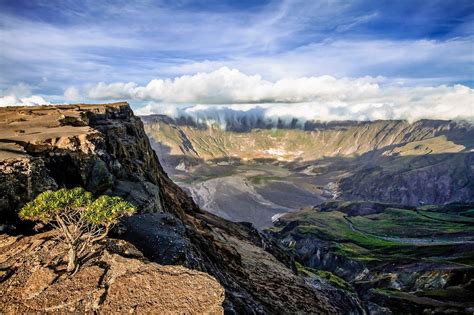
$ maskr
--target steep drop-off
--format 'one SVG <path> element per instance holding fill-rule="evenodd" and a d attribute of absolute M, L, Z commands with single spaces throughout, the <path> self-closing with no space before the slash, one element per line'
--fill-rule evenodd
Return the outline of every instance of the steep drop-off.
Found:
<path fill-rule="evenodd" d="M 126 103 L 104 105 L 84 105 L 0 108 L 0 211 L 2 228 L 13 229 L 17 223 L 16 211 L 27 201 L 46 189 L 81 186 L 96 194 L 118 195 L 135 204 L 139 209 L 139 214 L 124 222 L 121 237 L 130 241 L 151 260 L 167 264 L 179 264 L 208 273 L 215 277 L 225 288 L 224 308 L 229 312 L 260 313 L 291 313 L 298 312 L 334 313 L 342 310 L 346 313 L 359 313 L 363 311 L 358 300 L 341 294 L 333 295 L 330 284 L 315 286 L 295 274 L 293 261 L 272 242 L 249 225 L 232 223 L 200 210 L 188 196 L 167 177 L 150 145 L 142 124 Z"/>

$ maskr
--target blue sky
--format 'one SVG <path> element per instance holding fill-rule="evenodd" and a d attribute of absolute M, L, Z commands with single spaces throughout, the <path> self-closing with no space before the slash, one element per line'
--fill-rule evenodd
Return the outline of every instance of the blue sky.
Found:
<path fill-rule="evenodd" d="M 306 77 L 332 76 L 337 79 L 375 77 L 380 85 L 402 85 L 408 87 L 455 85 L 474 87 L 474 1 L 453 0 L 349 1 L 162 1 L 36 0 L 0 0 L 0 90 L 5 95 L 16 93 L 39 95 L 52 102 L 60 102 L 69 99 L 92 100 L 90 90 L 100 83 L 109 84 L 120 82 L 145 86 L 155 79 L 170 79 L 202 72 L 211 73 L 225 67 L 238 70 L 245 75 L 258 75 L 269 82 Z M 149 100 L 146 97 L 129 100 L 140 105 Z M 106 99 L 95 93 L 95 99 Z M 69 88 L 69 92 L 66 98 L 63 93 Z M 150 100 L 160 102 L 161 98 Z"/>

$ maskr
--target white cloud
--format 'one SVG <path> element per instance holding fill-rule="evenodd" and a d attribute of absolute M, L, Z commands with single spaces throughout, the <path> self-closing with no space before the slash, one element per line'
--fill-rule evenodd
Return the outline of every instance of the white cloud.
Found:
<path fill-rule="evenodd" d="M 48 105 L 51 104 L 42 97 L 37 95 L 32 95 L 28 97 L 22 97 L 20 98 L 14 95 L 7 95 L 5 96 L 1 96 L 0 99 L 0 107 L 11 106 L 18 106 L 23 105 L 27 106 L 42 105 Z"/>
<path fill-rule="evenodd" d="M 224 126 L 226 121 L 245 116 L 252 120 L 262 119 L 272 121 L 279 119 L 286 121 L 297 118 L 300 123 L 310 120 L 328 121 L 347 120 L 355 120 L 364 121 L 369 120 L 402 119 L 410 121 L 415 121 L 421 119 L 458 119 L 474 121 L 474 97 L 473 90 L 463 86 L 459 85 L 452 87 L 443 86 L 435 88 L 427 88 L 411 90 L 407 90 L 396 88 L 387 91 L 376 97 L 364 100 L 348 101 L 287 103 L 238 104 L 214 105 L 165 106 L 158 103 L 150 103 L 135 112 L 140 115 L 163 114 L 173 117 L 185 116 L 191 117 L 197 121 L 215 121 Z"/>
<path fill-rule="evenodd" d="M 24 84 L 19 84 L 10 88 L 0 92 L 0 107 L 25 105 L 29 106 L 34 105 L 47 105 L 51 104 L 41 96 L 37 95 L 32 95 L 32 94 L 28 86 Z"/>
<path fill-rule="evenodd" d="M 153 79 L 145 86 L 140 86 L 133 82 L 125 83 L 114 83 L 110 84 L 100 83 L 88 89 L 87 94 L 90 99 L 124 99 L 158 101 L 168 103 L 191 103 L 208 104 L 241 103 L 284 102 L 290 103 L 317 100 L 328 100 L 366 95 L 370 95 L 377 91 L 379 78 L 366 77 L 355 79 L 337 79 L 331 76 L 305 77 L 294 79 L 284 79 L 273 82 L 265 80 L 259 75 L 247 75 L 235 69 L 230 69 L 226 67 L 207 73 L 198 73 L 192 76 L 186 75 L 172 79 Z M 351 93 L 347 94 L 350 89 Z"/>
<path fill-rule="evenodd" d="M 389 77 L 407 78 L 411 80 L 430 80 L 439 84 L 469 80 L 472 76 L 472 46 L 473 38 L 457 38 L 445 41 L 433 40 L 363 40 L 331 39 L 309 44 L 274 54 L 258 55 L 235 55 L 229 60 L 206 60 L 199 62 L 188 62 L 159 69 L 170 74 L 186 74 L 198 72 L 208 72 L 216 70 L 224 66 L 236 68 L 247 73 L 259 73 L 265 78 L 275 80 L 289 77 L 318 76 L 328 74 L 339 77 L 355 77 L 367 75 L 381 75 Z"/>
<path fill-rule="evenodd" d="M 166 115 L 172 117 L 177 117 L 183 114 L 183 112 L 175 105 L 150 103 L 138 109 L 134 110 L 135 115 L 140 115 L 142 116 L 147 115 L 158 114 Z"/>
<path fill-rule="evenodd" d="M 174 116 L 179 115 L 189 115 L 197 118 L 210 117 L 216 118 L 243 113 L 259 115 L 263 117 L 273 119 L 277 117 L 324 120 L 349 120 L 400 119 L 415 120 L 424 118 L 441 119 L 474 119 L 474 90 L 463 85 L 426 87 L 411 87 L 395 84 L 380 77 L 343 78 L 339 79 L 329 76 L 306 77 L 282 79 L 275 82 L 265 80 L 259 75 L 247 75 L 237 70 L 224 67 L 208 73 L 199 73 L 191 76 L 187 75 L 168 80 L 156 79 L 151 81 L 144 87 L 132 82 L 128 83 L 98 84 L 87 91 L 89 97 L 95 99 L 126 99 L 140 101 L 150 101 L 150 103 L 139 110 L 139 114 L 161 113 Z"/>
<path fill-rule="evenodd" d="M 64 94 L 64 96 L 65 100 L 70 101 L 79 101 L 81 98 L 81 96 L 78 89 L 72 86 L 65 89 Z"/>

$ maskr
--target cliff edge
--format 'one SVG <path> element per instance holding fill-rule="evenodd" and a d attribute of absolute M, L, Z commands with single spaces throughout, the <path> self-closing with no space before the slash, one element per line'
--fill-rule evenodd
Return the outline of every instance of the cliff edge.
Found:
<path fill-rule="evenodd" d="M 77 105 L 0 108 L 0 204 L 1 224 L 18 226 L 16 211 L 26 202 L 42 191 L 62 187 L 70 188 L 80 186 L 95 194 L 107 194 L 120 196 L 138 207 L 139 213 L 125 221 L 120 237 L 131 242 L 150 260 L 162 264 L 183 266 L 208 273 L 218 280 L 225 289 L 224 309 L 230 313 L 292 313 L 296 312 L 319 313 L 363 313 L 359 301 L 340 295 L 334 296 L 328 288 L 311 285 L 295 273 L 295 265 L 291 258 L 275 244 L 248 224 L 232 223 L 203 211 L 177 186 L 167 176 L 149 142 L 140 119 L 134 115 L 127 103 L 100 105 Z"/>

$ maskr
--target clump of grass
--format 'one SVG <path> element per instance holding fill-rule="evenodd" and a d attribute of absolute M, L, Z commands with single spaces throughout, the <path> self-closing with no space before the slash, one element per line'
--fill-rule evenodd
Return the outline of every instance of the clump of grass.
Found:
<path fill-rule="evenodd" d="M 328 271 L 321 270 L 317 270 L 309 267 L 307 267 L 298 262 L 295 262 L 297 269 L 298 273 L 304 276 L 308 277 L 312 277 L 317 276 L 326 280 L 334 286 L 346 291 L 354 291 L 351 285 L 343 279 L 336 275 Z"/>

